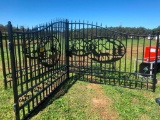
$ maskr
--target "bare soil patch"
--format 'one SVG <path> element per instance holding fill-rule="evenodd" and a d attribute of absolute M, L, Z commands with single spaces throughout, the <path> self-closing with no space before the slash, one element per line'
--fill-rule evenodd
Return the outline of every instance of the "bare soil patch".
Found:
<path fill-rule="evenodd" d="M 100 85 L 98 84 L 93 84 L 93 83 L 86 86 L 87 89 L 91 89 L 93 90 L 93 94 L 88 96 L 92 96 L 90 100 L 91 100 L 92 106 L 91 110 L 92 112 L 96 112 L 100 117 L 103 120 L 115 120 L 119 119 L 119 116 L 117 112 L 113 109 L 112 104 L 113 104 L 112 102 L 109 98 L 104 92 Z"/>

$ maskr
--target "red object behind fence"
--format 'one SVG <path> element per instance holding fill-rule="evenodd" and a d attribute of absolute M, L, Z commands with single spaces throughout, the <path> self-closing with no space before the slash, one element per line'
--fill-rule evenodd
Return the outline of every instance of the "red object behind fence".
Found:
<path fill-rule="evenodd" d="M 156 46 L 146 46 L 145 51 L 144 57 L 144 61 L 149 62 L 155 61 L 156 59 Z M 160 46 L 158 49 L 158 60 L 160 60 Z"/>

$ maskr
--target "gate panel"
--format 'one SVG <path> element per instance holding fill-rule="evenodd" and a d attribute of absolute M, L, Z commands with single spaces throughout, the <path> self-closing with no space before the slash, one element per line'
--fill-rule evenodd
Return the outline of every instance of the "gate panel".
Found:
<path fill-rule="evenodd" d="M 101 27 L 96 25 L 91 24 L 71 22 L 70 27 L 69 47 L 73 57 L 70 58 L 70 72 L 72 72 L 72 75 L 78 74 L 81 80 L 85 80 L 91 82 L 106 84 L 113 85 L 117 85 L 130 88 L 139 89 L 144 89 L 154 91 L 156 82 L 156 73 L 154 69 L 158 70 L 154 67 L 148 68 L 149 74 L 141 71 L 141 64 L 147 63 L 153 66 L 157 66 L 157 63 L 155 61 L 149 62 L 145 61 L 144 55 L 146 51 L 145 50 L 146 46 L 150 47 L 154 45 L 156 50 L 157 41 L 151 39 L 147 39 L 147 36 L 133 35 L 125 34 L 112 31 Z"/>
<path fill-rule="evenodd" d="M 14 100 L 14 106 L 16 115 L 16 119 L 24 119 L 28 117 L 32 111 L 39 106 L 51 93 L 56 91 L 58 87 L 59 87 L 69 78 L 67 68 L 68 68 L 66 60 L 67 60 L 66 53 L 67 48 L 66 43 L 66 22 L 62 21 L 63 22 L 57 22 L 35 28 L 31 30 L 27 30 L 23 29 L 21 33 L 21 31 L 12 32 L 12 26 L 9 22 L 9 30 L 10 49 L 12 65 L 12 78 L 13 82 Z"/>

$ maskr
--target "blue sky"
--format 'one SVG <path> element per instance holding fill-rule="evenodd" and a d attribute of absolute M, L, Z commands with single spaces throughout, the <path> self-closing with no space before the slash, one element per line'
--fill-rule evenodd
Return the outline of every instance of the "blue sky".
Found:
<path fill-rule="evenodd" d="M 102 23 L 103 26 L 114 27 L 122 25 L 124 27 L 143 27 L 151 29 L 155 28 L 159 26 L 160 26 L 160 0 L 0 0 L 0 24 L 6 25 L 8 21 L 12 22 L 13 26 L 17 26 L 17 25 L 21 26 L 30 27 L 44 23 L 48 22 L 57 18 L 66 18 L 70 20 L 77 21 L 81 20 L 82 21 L 97 23 Z"/>

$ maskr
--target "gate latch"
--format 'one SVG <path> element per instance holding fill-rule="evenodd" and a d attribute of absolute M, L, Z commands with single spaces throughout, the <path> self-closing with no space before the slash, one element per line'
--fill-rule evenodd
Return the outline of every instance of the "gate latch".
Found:
<path fill-rule="evenodd" d="M 66 56 L 72 57 L 72 51 L 66 50 Z"/>

